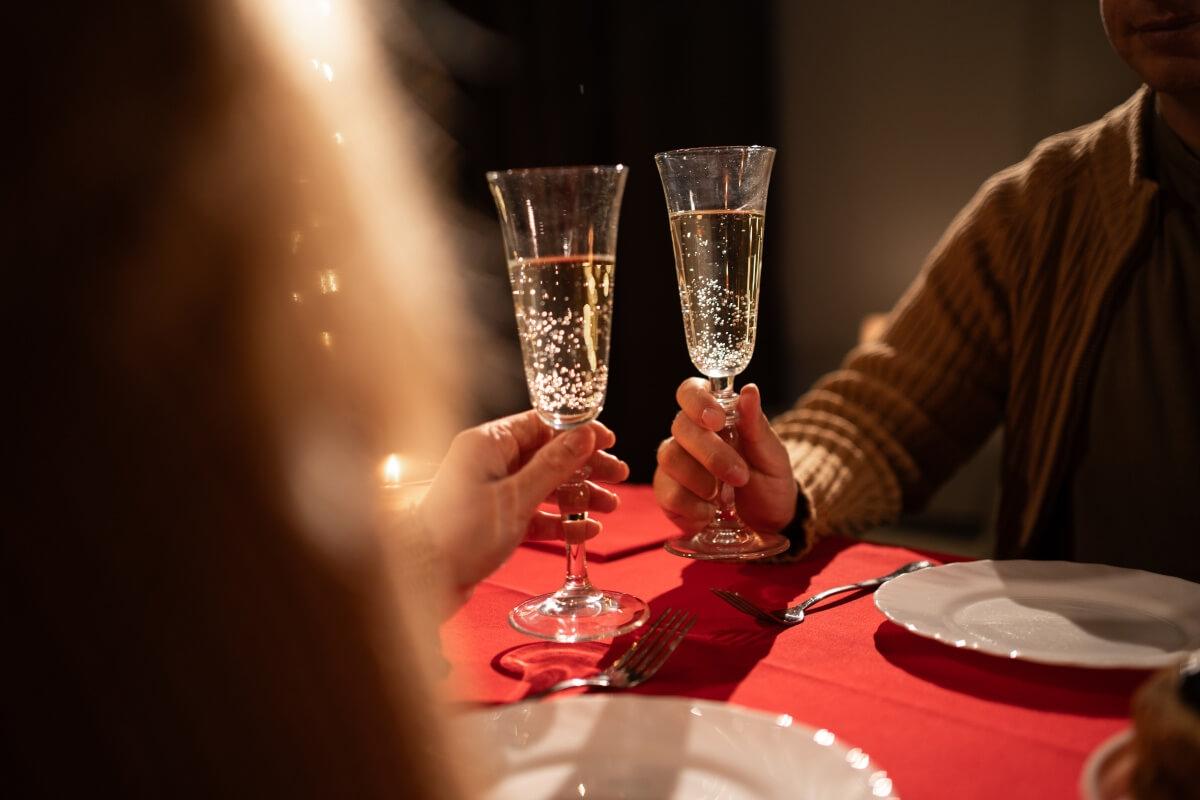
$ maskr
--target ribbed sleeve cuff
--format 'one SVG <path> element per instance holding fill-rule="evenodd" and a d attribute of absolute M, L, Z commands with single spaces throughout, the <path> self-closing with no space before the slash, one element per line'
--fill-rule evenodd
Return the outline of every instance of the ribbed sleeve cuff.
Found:
<path fill-rule="evenodd" d="M 882 453 L 866 438 L 851 440 L 830 427 L 805 420 L 802 411 L 788 414 L 778 420 L 776 426 L 788 451 L 794 475 L 800 490 L 796 517 L 786 531 L 793 543 L 786 557 L 793 559 L 803 557 L 817 539 L 830 534 L 856 535 L 869 528 L 897 518 L 901 504 L 901 491 L 897 480 Z"/>
<path fill-rule="evenodd" d="M 815 539 L 808 526 L 809 518 L 809 501 L 800 489 L 797 493 L 795 512 L 792 521 L 779 532 L 789 539 L 790 545 L 786 551 L 768 560 L 775 563 L 796 561 L 804 557 L 811 549 Z"/>

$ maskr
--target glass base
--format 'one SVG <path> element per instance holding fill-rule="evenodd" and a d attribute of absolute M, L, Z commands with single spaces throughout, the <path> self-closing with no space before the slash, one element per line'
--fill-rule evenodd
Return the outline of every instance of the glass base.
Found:
<path fill-rule="evenodd" d="M 690 559 L 718 561 L 746 561 L 764 559 L 786 551 L 791 543 L 784 535 L 776 533 L 762 533 L 754 531 L 735 518 L 734 525 L 726 526 L 711 525 L 695 534 L 676 538 L 666 542 L 663 547 L 673 555 Z"/>
<path fill-rule="evenodd" d="M 631 595 L 613 591 L 589 589 L 578 593 L 564 591 L 534 597 L 514 607 L 509 614 L 510 625 L 523 634 L 564 643 L 582 642 L 614 637 L 633 631 L 645 623 L 649 615 L 649 607 L 644 601 Z"/>

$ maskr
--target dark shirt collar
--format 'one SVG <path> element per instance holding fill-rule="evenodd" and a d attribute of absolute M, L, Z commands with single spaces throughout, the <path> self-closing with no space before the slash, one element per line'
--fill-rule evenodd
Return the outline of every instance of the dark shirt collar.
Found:
<path fill-rule="evenodd" d="M 1152 126 L 1152 145 L 1155 177 L 1163 189 L 1192 209 L 1200 209 L 1200 159 L 1178 136 L 1168 125 L 1156 108 Z"/>

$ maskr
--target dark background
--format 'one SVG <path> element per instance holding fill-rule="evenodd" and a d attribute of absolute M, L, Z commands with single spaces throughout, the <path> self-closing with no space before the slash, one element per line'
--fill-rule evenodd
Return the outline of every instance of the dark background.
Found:
<path fill-rule="evenodd" d="M 489 371 L 489 390 L 480 394 L 480 419 L 527 408 L 498 227 L 483 175 L 488 169 L 622 162 L 630 167 L 620 219 L 609 388 L 602 420 L 619 433 L 618 453 L 630 463 L 635 481 L 650 480 L 657 443 L 667 436 L 675 412 L 674 391 L 681 379 L 696 373 L 686 352 L 665 203 L 652 155 L 676 147 L 718 144 L 775 144 L 777 126 L 772 115 L 775 71 L 768 42 L 771 8 L 766 2 L 724 3 L 474 2 L 458 0 L 440 5 L 462 15 L 457 25 L 478 25 L 490 33 L 476 40 L 472 62 L 452 65 L 457 98 L 448 128 L 459 149 L 456 174 L 459 200 L 486 223 L 479 229 L 482 248 L 470 266 L 474 300 L 494 339 L 506 342 L 509 366 Z M 781 274 L 768 268 L 763 275 L 759 334 L 754 359 L 743 379 L 759 382 L 769 397 L 782 399 Z M 780 192 L 772 188 L 770 211 L 781 202 Z M 773 238 L 767 235 L 765 257 L 770 265 Z M 428 24 L 430 5 L 422 7 Z"/>
<path fill-rule="evenodd" d="M 864 314 L 888 311 L 947 225 L 988 175 L 1022 158 L 1040 138 L 1095 119 L 1132 93 L 1137 81 L 1107 46 L 1094 0 L 1013 0 L 1009 3 L 914 0 L 905 3 L 831 4 L 760 0 L 676 3 L 512 0 L 421 0 L 411 5 L 413 20 L 451 86 L 448 98 L 424 102 L 455 145 L 447 176 L 463 208 L 464 262 L 476 314 L 488 331 L 494 357 L 480 368 L 478 419 L 527 408 L 499 232 L 483 173 L 492 168 L 621 162 L 632 167 L 622 209 L 608 401 L 602 417 L 621 437 L 616 451 L 632 465 L 634 481 L 650 480 L 657 443 L 669 434 L 675 387 L 694 373 L 684 342 L 664 200 L 652 158 L 661 149 L 716 144 L 769 144 L 779 148 L 770 193 L 758 336 L 754 360 L 739 382 L 759 382 L 769 411 L 781 411 L 855 343 Z M 966 471 L 968 485 L 942 502 L 972 515 L 988 504 L 993 476 L 989 464 Z"/>

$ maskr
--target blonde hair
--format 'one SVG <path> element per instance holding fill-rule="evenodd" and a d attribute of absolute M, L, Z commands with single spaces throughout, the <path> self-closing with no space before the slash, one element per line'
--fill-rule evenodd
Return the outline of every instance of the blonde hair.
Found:
<path fill-rule="evenodd" d="M 318 795 L 338 789 L 360 796 L 454 796 L 461 791 L 453 771 L 438 760 L 440 734 L 416 660 L 431 624 L 399 596 L 380 556 L 374 470 L 387 451 L 434 451 L 459 424 L 463 383 L 457 366 L 464 325 L 438 197 L 422 169 L 422 148 L 428 134 L 390 80 L 384 58 L 358 4 L 345 1 L 231 0 L 221 3 L 118 4 L 131 18 L 107 20 L 103 2 L 85 13 L 109 25 L 84 57 L 68 53 L 45 86 L 69 106 L 40 118 L 41 145 L 31 156 L 35 288 L 29 318 L 59 312 L 67 321 L 29 351 L 29 440 L 14 450 L 28 465 L 15 523 L 41 532 L 14 544 L 10 587 L 27 600 L 31 685 L 46 684 L 37 706 L 16 709 L 10 721 L 90 719 L 41 748 L 34 732 L 27 737 L 27 771 L 55 784 L 47 763 L 75 758 L 77 778 L 143 793 L 284 791 Z M 54 237 L 54 222 L 76 231 L 75 243 Z M 82 480 L 62 481 L 69 464 L 86 470 Z M 429 558 L 420 542 L 412 542 L 413 562 Z M 72 181 L 63 195 L 47 188 Z"/>

